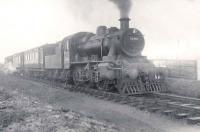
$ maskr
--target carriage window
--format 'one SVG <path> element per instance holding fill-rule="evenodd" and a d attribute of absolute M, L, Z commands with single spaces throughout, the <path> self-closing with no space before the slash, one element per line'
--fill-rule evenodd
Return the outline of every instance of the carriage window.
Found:
<path fill-rule="evenodd" d="M 36 59 L 36 52 L 34 52 L 34 59 Z"/>
<path fill-rule="evenodd" d="M 34 52 L 32 52 L 32 58 L 34 61 Z"/>
<path fill-rule="evenodd" d="M 32 53 L 32 57 L 33 61 L 35 59 L 34 56 L 34 52 L 35 54 L 34 50 Z"/>
<path fill-rule="evenodd" d="M 69 49 L 69 42 L 67 40 L 65 46 L 65 51 L 68 51 Z"/>

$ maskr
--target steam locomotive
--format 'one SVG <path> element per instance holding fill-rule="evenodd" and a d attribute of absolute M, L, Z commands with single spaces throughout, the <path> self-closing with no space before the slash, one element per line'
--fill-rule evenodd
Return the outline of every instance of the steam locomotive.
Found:
<path fill-rule="evenodd" d="M 97 29 L 95 34 L 88 32 L 80 32 L 70 36 L 66 37 L 61 41 L 54 44 L 47 44 L 22 52 L 13 55 L 5 58 L 5 64 L 14 66 L 16 69 L 16 73 L 25 76 L 30 76 L 65 82 L 68 84 L 81 85 L 89 86 L 96 89 L 113 92 L 117 92 L 128 95 L 162 91 L 163 89 L 164 76 L 162 72 L 156 69 L 154 65 L 146 57 L 141 55 L 145 44 L 144 36 L 142 34 L 137 28 L 129 28 L 129 18 L 120 18 L 120 30 L 116 27 L 107 28 L 106 26 L 99 26 Z"/>

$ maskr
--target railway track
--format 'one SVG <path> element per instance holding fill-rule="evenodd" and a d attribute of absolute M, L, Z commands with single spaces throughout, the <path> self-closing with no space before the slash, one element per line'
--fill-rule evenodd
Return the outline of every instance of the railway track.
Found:
<path fill-rule="evenodd" d="M 101 99 L 130 106 L 140 110 L 147 111 L 153 113 L 164 115 L 174 119 L 187 122 L 188 124 L 195 125 L 200 125 L 200 99 L 175 95 L 166 93 L 154 93 L 142 95 L 137 95 L 131 96 L 121 95 L 117 93 L 112 93 L 98 90 L 85 87 L 68 85 L 67 86 L 63 83 L 52 81 L 44 80 L 33 78 L 28 78 L 34 81 L 45 83 L 54 87 L 67 89 L 72 92 L 78 92 L 82 93 Z"/>

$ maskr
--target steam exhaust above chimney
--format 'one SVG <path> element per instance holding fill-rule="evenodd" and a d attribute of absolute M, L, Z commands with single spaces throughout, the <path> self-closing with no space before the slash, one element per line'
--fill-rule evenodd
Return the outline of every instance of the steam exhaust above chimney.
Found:
<path fill-rule="evenodd" d="M 120 29 L 123 30 L 128 30 L 129 28 L 129 21 L 132 19 L 126 18 L 121 18 L 119 19 L 120 23 Z"/>

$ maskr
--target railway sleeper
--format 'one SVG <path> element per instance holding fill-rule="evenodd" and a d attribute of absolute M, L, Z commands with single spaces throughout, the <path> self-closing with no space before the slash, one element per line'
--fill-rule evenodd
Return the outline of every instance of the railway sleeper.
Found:
<path fill-rule="evenodd" d="M 110 101 L 111 101 L 116 98 L 118 98 L 114 95 L 111 94 L 109 95 L 105 98 L 105 100 Z"/>
<path fill-rule="evenodd" d="M 195 116 L 187 118 L 187 123 L 192 125 L 199 124 L 200 124 L 200 114 L 199 116 Z"/>
<path fill-rule="evenodd" d="M 175 108 L 179 108 L 184 110 L 193 111 L 195 113 L 200 113 L 200 106 L 199 105 L 191 104 L 187 104 L 180 102 L 167 102 L 167 104 L 165 105 L 170 106 Z"/>
<path fill-rule="evenodd" d="M 116 98 L 111 101 L 115 102 L 121 102 L 122 100 L 122 98 Z"/>
<path fill-rule="evenodd" d="M 149 107 L 147 110 L 147 111 L 152 112 L 153 112 L 153 113 L 161 110 L 163 108 L 159 106 L 151 106 L 153 107 Z"/>
<path fill-rule="evenodd" d="M 189 112 L 178 112 L 175 114 L 175 118 L 178 119 L 184 119 L 191 115 L 191 113 Z"/>
<path fill-rule="evenodd" d="M 148 108 L 149 107 L 143 104 L 139 104 L 141 105 L 137 105 L 136 108 L 138 108 L 140 110 L 144 110 Z"/>
<path fill-rule="evenodd" d="M 100 92 L 96 92 L 96 94 L 93 94 L 94 96 L 100 99 L 102 99 L 106 98 L 106 95 L 104 93 Z"/>
<path fill-rule="evenodd" d="M 161 112 L 163 115 L 172 116 L 176 113 L 176 110 L 174 109 L 167 109 Z"/>

